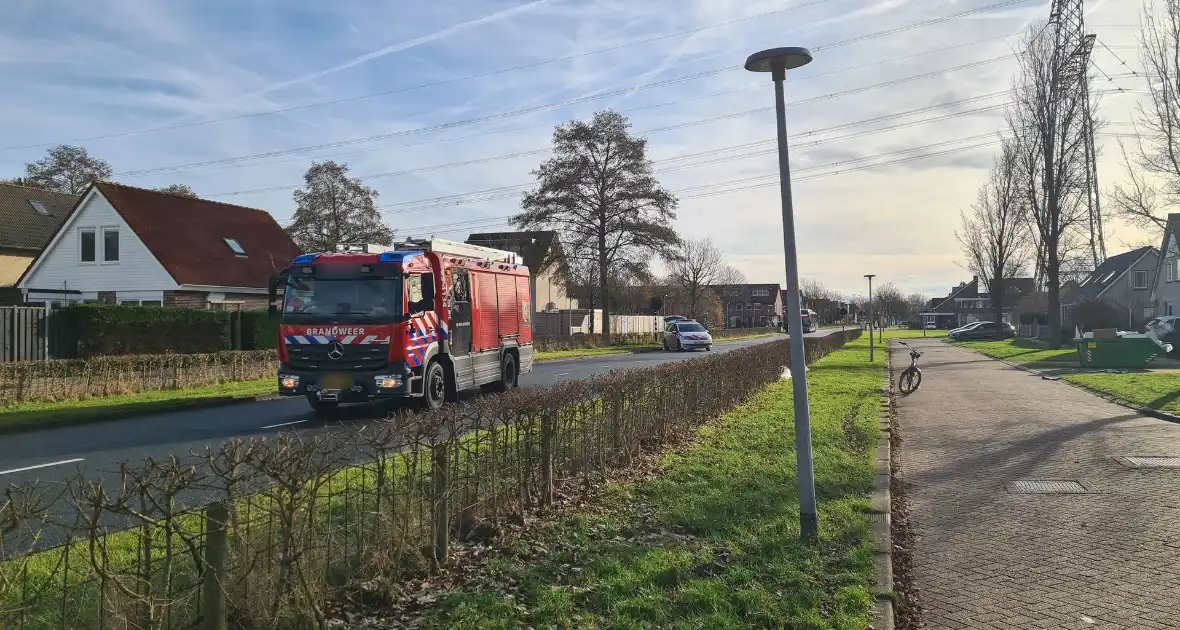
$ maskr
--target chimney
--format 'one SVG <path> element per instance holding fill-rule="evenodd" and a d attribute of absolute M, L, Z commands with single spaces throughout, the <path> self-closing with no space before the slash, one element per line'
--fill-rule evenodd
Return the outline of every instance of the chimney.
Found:
<path fill-rule="evenodd" d="M 978 282 L 978 275 L 973 275 L 973 282 Z"/>

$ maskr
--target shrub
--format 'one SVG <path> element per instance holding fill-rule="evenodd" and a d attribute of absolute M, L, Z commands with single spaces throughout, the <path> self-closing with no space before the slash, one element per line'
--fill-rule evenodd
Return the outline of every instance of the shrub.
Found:
<path fill-rule="evenodd" d="M 76 305 L 55 310 L 50 320 L 53 355 L 59 357 L 87 357 L 97 355 L 188 353 L 216 352 L 229 349 L 229 312 L 180 308 L 96 305 Z"/>
<path fill-rule="evenodd" d="M 271 317 L 267 311 L 242 311 L 239 315 L 241 319 L 241 350 L 250 350 L 274 349 L 276 345 L 279 323 L 278 317 Z"/>
<path fill-rule="evenodd" d="M 0 363 L 0 408 L 28 403 L 74 401 L 95 397 L 141 393 L 151 391 L 185 389 L 272 377 L 276 374 L 277 362 L 272 349 L 236 352 L 227 351 L 203 354 L 174 354 L 99 356 L 83 359 L 73 359 Z"/>
<path fill-rule="evenodd" d="M 234 627 L 325 627 L 324 616 L 341 593 L 395 593 L 401 581 L 421 579 L 432 563 L 444 566 L 452 544 L 478 544 L 516 527 L 529 514 L 570 498 L 665 445 L 676 443 L 705 423 L 747 401 L 760 387 L 778 380 L 789 349 L 783 340 L 687 361 L 670 362 L 652 368 L 621 370 L 589 379 L 480 397 L 469 404 L 445 406 L 436 412 L 396 416 L 392 422 L 351 423 L 332 431 L 287 432 L 271 440 L 234 440 L 185 460 L 153 460 L 119 467 L 121 482 L 96 491 L 81 473 L 66 482 L 58 504 L 47 505 L 36 484 L 11 489 L 0 511 L 11 530 L 29 533 L 5 539 L 6 563 L 0 563 L 0 589 L 0 627 L 18 627 L 26 617 L 44 622 L 36 627 L 103 628 L 104 616 L 118 617 L 121 627 L 155 627 L 158 610 L 168 610 L 173 627 L 194 627 L 200 612 L 192 604 L 202 587 L 225 601 Z M 222 579 L 201 580 L 201 570 L 213 564 L 203 546 L 213 530 L 199 512 L 181 512 L 180 504 L 219 500 L 207 513 L 230 525 L 220 533 Z M 807 363 L 827 355 L 862 333 L 858 329 L 805 342 Z M 48 540 L 73 540 L 78 547 L 50 549 L 26 563 L 22 558 Z M 129 529 L 108 536 L 108 523 Z M 361 591 L 379 583 L 383 591 Z"/>

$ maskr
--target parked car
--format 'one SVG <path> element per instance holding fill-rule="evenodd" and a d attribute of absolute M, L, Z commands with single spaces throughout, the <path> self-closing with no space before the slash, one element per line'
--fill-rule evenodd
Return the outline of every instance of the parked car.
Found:
<path fill-rule="evenodd" d="M 975 321 L 977 322 L 972 322 L 963 326 L 953 328 L 948 332 L 948 336 L 958 332 L 972 329 L 981 325 L 985 323 L 990 323 L 992 322 L 979 321 Z"/>
<path fill-rule="evenodd" d="M 688 317 L 677 315 L 667 315 L 663 317 L 664 324 L 666 325 L 673 322 L 680 321 L 689 321 Z"/>
<path fill-rule="evenodd" d="M 1001 339 L 1012 338 L 1016 336 L 1016 328 L 1009 323 L 982 322 L 978 325 L 968 329 L 962 329 L 955 331 L 948 335 L 951 339 L 956 341 L 979 340 L 988 340 L 997 338 L 997 331 Z"/>
<path fill-rule="evenodd" d="M 665 329 L 663 341 L 663 347 L 665 351 L 683 351 L 703 348 L 707 351 L 711 350 L 712 342 L 711 336 L 705 327 L 698 322 L 690 320 L 682 320 L 668 323 Z"/>

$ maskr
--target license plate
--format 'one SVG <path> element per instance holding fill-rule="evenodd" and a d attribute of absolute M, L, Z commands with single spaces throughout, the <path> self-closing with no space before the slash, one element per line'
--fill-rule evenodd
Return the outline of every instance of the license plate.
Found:
<path fill-rule="evenodd" d="M 335 389 L 341 390 L 351 388 L 353 384 L 353 380 L 351 375 L 344 373 L 329 373 L 323 375 L 321 379 L 321 388 L 330 390 Z"/>

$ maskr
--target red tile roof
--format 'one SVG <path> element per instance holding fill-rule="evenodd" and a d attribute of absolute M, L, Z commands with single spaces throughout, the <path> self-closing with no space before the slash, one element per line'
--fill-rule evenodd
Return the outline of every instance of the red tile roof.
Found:
<path fill-rule="evenodd" d="M 271 275 L 284 268 L 301 252 L 298 247 L 269 213 L 261 210 L 206 200 L 190 198 L 111 183 L 94 184 L 179 285 L 266 288 Z M 225 242 L 225 238 L 235 239 L 245 252 L 245 257 L 237 256 Z"/>

